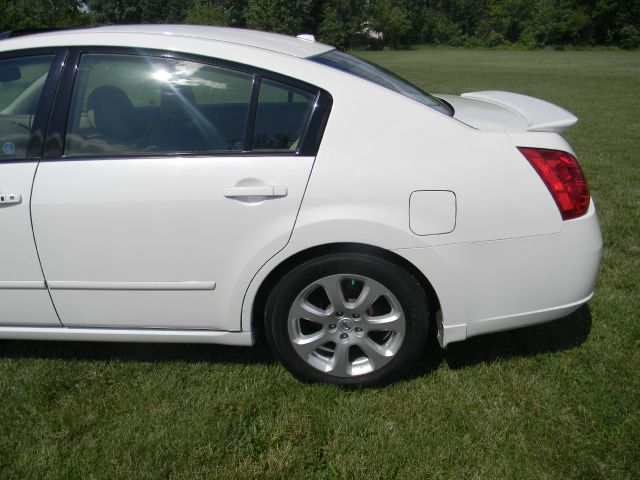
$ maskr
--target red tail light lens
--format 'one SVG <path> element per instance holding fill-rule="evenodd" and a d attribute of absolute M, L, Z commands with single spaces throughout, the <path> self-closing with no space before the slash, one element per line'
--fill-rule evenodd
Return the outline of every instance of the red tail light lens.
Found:
<path fill-rule="evenodd" d="M 582 216 L 587 212 L 590 201 L 590 197 L 588 185 L 576 158 L 568 152 L 548 149 L 518 147 L 519 151 L 524 155 L 540 176 L 548 188 L 560 211 L 563 220 L 568 220 Z"/>

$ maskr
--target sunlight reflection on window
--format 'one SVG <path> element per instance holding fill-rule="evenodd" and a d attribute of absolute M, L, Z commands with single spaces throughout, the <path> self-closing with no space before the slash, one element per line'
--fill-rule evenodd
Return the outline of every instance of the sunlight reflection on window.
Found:
<path fill-rule="evenodd" d="M 172 76 L 172 74 L 166 70 L 162 69 L 158 69 L 160 70 L 157 70 L 152 73 L 152 77 L 156 80 L 162 82 L 166 82 L 170 80 Z"/>

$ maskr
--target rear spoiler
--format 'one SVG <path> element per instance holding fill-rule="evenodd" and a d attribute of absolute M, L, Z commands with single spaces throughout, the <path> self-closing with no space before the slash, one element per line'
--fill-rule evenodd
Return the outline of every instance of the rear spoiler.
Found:
<path fill-rule="evenodd" d="M 577 123 L 578 118 L 564 109 L 558 106 L 540 99 L 510 92 L 496 91 L 482 91 L 476 92 L 463 93 L 461 97 L 479 100 L 495 104 L 508 109 L 516 113 L 524 119 L 528 126 L 526 131 L 539 132 L 549 132 L 560 133 Z"/>

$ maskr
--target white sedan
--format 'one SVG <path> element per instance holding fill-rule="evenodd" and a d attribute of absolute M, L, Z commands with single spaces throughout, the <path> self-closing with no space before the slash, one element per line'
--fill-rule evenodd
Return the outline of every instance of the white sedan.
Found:
<path fill-rule="evenodd" d="M 303 36 L 296 38 L 253 31 L 211 27 L 146 25 L 116 26 L 15 37 L 0 41 L 0 339 L 211 343 L 250 346 L 262 330 L 275 354 L 298 379 L 354 385 L 386 384 L 407 372 L 423 353 L 428 335 L 434 333 L 442 347 L 472 336 L 534 324 L 566 316 L 592 297 L 603 244 L 596 212 L 575 154 L 560 134 L 578 119 L 558 106 L 520 94 L 492 91 L 433 96 L 379 67 Z"/>

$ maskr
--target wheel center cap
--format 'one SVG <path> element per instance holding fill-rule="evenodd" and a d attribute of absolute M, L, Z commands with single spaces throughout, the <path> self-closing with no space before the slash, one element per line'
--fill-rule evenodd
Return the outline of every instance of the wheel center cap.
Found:
<path fill-rule="evenodd" d="M 347 319 L 342 319 L 339 323 L 339 327 L 341 331 L 346 332 L 350 332 L 353 328 L 353 324 L 351 320 Z"/>

